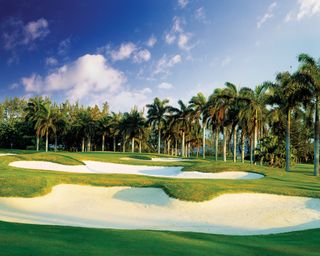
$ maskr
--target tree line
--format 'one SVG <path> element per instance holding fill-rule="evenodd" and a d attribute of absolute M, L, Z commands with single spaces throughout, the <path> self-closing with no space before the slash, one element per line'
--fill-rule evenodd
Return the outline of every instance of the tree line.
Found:
<path fill-rule="evenodd" d="M 200 93 L 191 98 L 189 102 L 178 101 L 177 106 L 170 105 L 169 100 L 156 98 L 152 103 L 146 105 L 146 115 L 134 106 L 130 112 L 118 113 L 110 111 L 107 102 L 100 106 L 87 107 L 67 101 L 60 104 L 54 103 L 47 97 L 34 97 L 27 100 L 20 98 L 7 99 L 0 104 L 0 147 L 55 151 L 61 150 L 89 152 L 93 150 L 153 152 L 162 153 L 185 157 L 205 157 L 209 155 L 217 160 L 220 156 L 225 162 L 229 156 L 234 162 L 247 160 L 254 164 L 267 164 L 271 166 L 285 167 L 288 172 L 294 162 L 314 162 L 314 175 L 319 175 L 319 138 L 320 134 L 319 111 L 320 87 L 320 62 L 306 54 L 300 54 L 298 58 L 299 66 L 295 72 L 279 72 L 273 82 L 267 81 L 253 88 L 241 87 L 227 81 L 223 88 L 215 89 L 209 98 Z"/>

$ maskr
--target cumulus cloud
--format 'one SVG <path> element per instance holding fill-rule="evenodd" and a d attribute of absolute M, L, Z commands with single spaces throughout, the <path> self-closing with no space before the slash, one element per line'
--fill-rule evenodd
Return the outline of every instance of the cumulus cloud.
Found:
<path fill-rule="evenodd" d="M 58 64 L 58 60 L 56 58 L 52 57 L 47 57 L 49 58 L 46 58 L 45 62 L 47 66 L 54 66 Z"/>
<path fill-rule="evenodd" d="M 163 55 L 157 63 L 153 73 L 155 74 L 153 75 L 160 74 L 168 74 L 170 70 L 170 68 L 174 67 L 174 66 L 182 61 L 182 59 L 181 55 L 177 54 L 169 56 Z"/>
<path fill-rule="evenodd" d="M 168 90 L 173 88 L 173 85 L 171 83 L 163 82 L 159 84 L 158 87 L 159 89 L 163 89 Z"/>
<path fill-rule="evenodd" d="M 285 20 L 287 22 L 291 21 L 292 20 L 301 20 L 306 17 L 311 17 L 315 15 L 319 15 L 320 13 L 320 1 L 318 0 L 298 0 L 298 11 L 294 11 L 292 10 L 286 15 Z"/>
<path fill-rule="evenodd" d="M 176 43 L 179 48 L 183 50 L 188 51 L 192 49 L 194 47 L 189 44 L 189 43 L 192 36 L 192 33 L 186 32 L 184 31 L 183 26 L 185 25 L 185 21 L 182 18 L 178 17 L 174 17 L 173 19 L 173 23 L 171 28 L 170 31 L 165 33 L 165 40 L 167 44 L 172 44 Z"/>
<path fill-rule="evenodd" d="M 262 25 L 274 16 L 274 9 L 276 8 L 277 4 L 278 3 L 274 2 L 272 3 L 268 6 L 266 13 L 262 16 L 262 17 L 258 19 L 257 26 L 258 29 L 261 28 Z"/>
<path fill-rule="evenodd" d="M 139 50 L 134 53 L 133 58 L 134 62 L 139 63 L 149 61 L 151 57 L 151 55 L 150 51 L 146 49 L 141 49 L 143 50 Z"/>
<path fill-rule="evenodd" d="M 35 21 L 31 21 L 25 24 L 22 20 L 15 18 L 11 18 L 4 22 L 3 27 L 3 32 L 2 36 L 4 43 L 4 49 L 11 50 L 19 46 L 28 45 L 32 45 L 35 41 L 40 40 L 46 37 L 49 33 L 49 26 L 47 20 L 43 18 L 41 18 Z"/>
<path fill-rule="evenodd" d="M 44 77 L 37 74 L 32 74 L 31 76 L 22 78 L 22 83 L 27 93 L 41 93 L 45 94 L 62 93 L 69 99 L 72 101 L 81 100 L 89 100 L 97 94 L 98 95 L 104 94 L 109 95 L 114 93 L 121 88 L 122 84 L 127 80 L 121 71 L 115 69 L 108 64 L 102 55 L 94 55 L 86 54 L 70 64 L 61 67 Z"/>
<path fill-rule="evenodd" d="M 146 45 L 151 48 L 157 43 L 157 40 L 155 36 L 153 35 L 147 40 Z"/>
<path fill-rule="evenodd" d="M 178 0 L 178 6 L 183 9 L 184 8 L 188 5 L 189 1 L 190 0 Z"/>
<path fill-rule="evenodd" d="M 35 95 L 49 95 L 54 98 L 58 96 L 61 101 L 67 99 L 73 102 L 78 101 L 82 104 L 90 105 L 101 104 L 107 100 L 114 111 L 128 111 L 135 105 L 142 108 L 146 103 L 150 101 L 152 90 L 148 87 L 140 89 L 132 89 L 126 86 L 127 79 L 123 72 L 114 68 L 109 64 L 104 56 L 100 54 L 85 54 L 69 64 L 61 66 L 45 76 L 34 73 L 21 79 L 21 83 L 25 90 L 25 94 L 30 96 Z"/>
<path fill-rule="evenodd" d="M 145 62 L 149 61 L 151 58 L 151 54 L 149 50 L 138 47 L 137 45 L 131 42 L 127 42 L 129 43 L 122 43 L 117 49 L 111 50 L 111 46 L 109 45 L 102 47 L 98 49 L 98 52 L 104 52 L 109 53 L 111 58 L 113 61 L 117 61 L 129 59 L 132 59 L 134 63 L 138 63 Z"/>
<path fill-rule="evenodd" d="M 201 7 L 195 10 L 195 14 L 194 15 L 196 20 L 200 22 L 206 24 L 210 22 L 207 19 L 204 7 Z"/>
<path fill-rule="evenodd" d="M 130 42 L 126 43 L 122 43 L 118 49 L 116 50 L 112 50 L 110 54 L 113 61 L 124 60 L 130 58 L 134 51 L 136 51 L 137 48 L 136 45 Z"/>

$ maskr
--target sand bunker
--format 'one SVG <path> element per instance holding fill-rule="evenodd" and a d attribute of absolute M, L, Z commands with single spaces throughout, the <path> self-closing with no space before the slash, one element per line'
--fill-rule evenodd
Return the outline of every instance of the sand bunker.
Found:
<path fill-rule="evenodd" d="M 185 231 L 235 235 L 266 234 L 316 228 L 320 228 L 320 199 L 254 193 L 226 194 L 205 202 L 188 202 L 170 198 L 160 188 L 145 188 L 113 187 L 109 188 L 73 185 L 57 185 L 50 194 L 35 198 L 0 198 L 0 219 L 6 221 L 24 223 L 74 226 L 104 228 Z"/>
<path fill-rule="evenodd" d="M 0 157 L 5 156 L 12 156 L 17 154 L 9 153 L 0 153 Z"/>
<path fill-rule="evenodd" d="M 258 179 L 264 177 L 263 175 L 255 173 L 245 172 L 229 172 L 213 173 L 191 172 L 183 172 L 181 167 L 150 166 L 138 165 L 130 165 L 109 163 L 105 162 L 91 161 L 83 161 L 85 165 L 74 166 L 66 165 L 43 161 L 17 161 L 9 164 L 9 166 L 29 169 L 46 170 L 80 173 L 113 174 L 130 174 L 150 176 L 159 177 L 178 178 L 187 179 Z"/>

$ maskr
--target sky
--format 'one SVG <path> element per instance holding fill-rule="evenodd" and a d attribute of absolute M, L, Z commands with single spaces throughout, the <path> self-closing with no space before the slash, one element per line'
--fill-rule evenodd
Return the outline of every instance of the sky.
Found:
<path fill-rule="evenodd" d="M 173 106 L 180 99 L 186 102 L 199 91 L 209 96 L 215 88 L 223 87 L 225 82 L 231 82 L 239 86 L 253 87 L 265 81 L 273 81 L 277 72 L 286 71 L 294 72 L 298 65 L 296 56 L 304 51 L 316 58 L 320 57 L 320 0 L 189 0 L 163 0 L 159 1 L 143 0 L 136 1 L 124 0 L 85 0 L 51 1 L 36 0 L 22 1 L 0 0 L 0 99 L 17 96 L 27 98 L 38 95 L 49 96 L 58 103 L 66 100 L 92 106 L 107 101 L 113 111 L 129 111 L 134 105 L 141 109 L 155 97 L 168 98 Z"/>

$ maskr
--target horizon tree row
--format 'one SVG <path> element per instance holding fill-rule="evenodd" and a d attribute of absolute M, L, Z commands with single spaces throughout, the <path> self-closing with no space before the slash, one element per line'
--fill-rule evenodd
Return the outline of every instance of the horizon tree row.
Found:
<path fill-rule="evenodd" d="M 271 166 L 284 167 L 289 171 L 291 163 L 314 161 L 314 175 L 319 175 L 319 137 L 320 133 L 319 112 L 320 86 L 320 62 L 306 54 L 298 55 L 299 67 L 295 72 L 281 72 L 276 75 L 274 82 L 267 81 L 253 88 L 243 87 L 227 82 L 223 88 L 216 89 L 207 98 L 200 92 L 191 98 L 189 102 L 178 101 L 177 106 L 170 105 L 169 100 L 156 98 L 152 103 L 146 105 L 147 109 L 146 115 L 135 107 L 129 112 L 117 113 L 110 111 L 107 101 L 100 109 L 97 105 L 88 107 L 66 101 L 60 104 L 53 103 L 48 97 L 34 97 L 27 100 L 20 98 L 7 99 L 0 104 L 0 146 L 6 148 L 34 149 L 38 151 L 42 148 L 55 151 L 62 150 L 89 152 L 99 150 L 127 151 L 129 146 L 131 152 L 155 152 L 184 157 L 197 157 L 201 154 L 204 159 L 208 154 L 218 160 L 220 155 L 225 162 L 229 156 L 235 162 L 240 158 L 241 162 L 248 160 L 253 164 L 267 164 Z"/>

